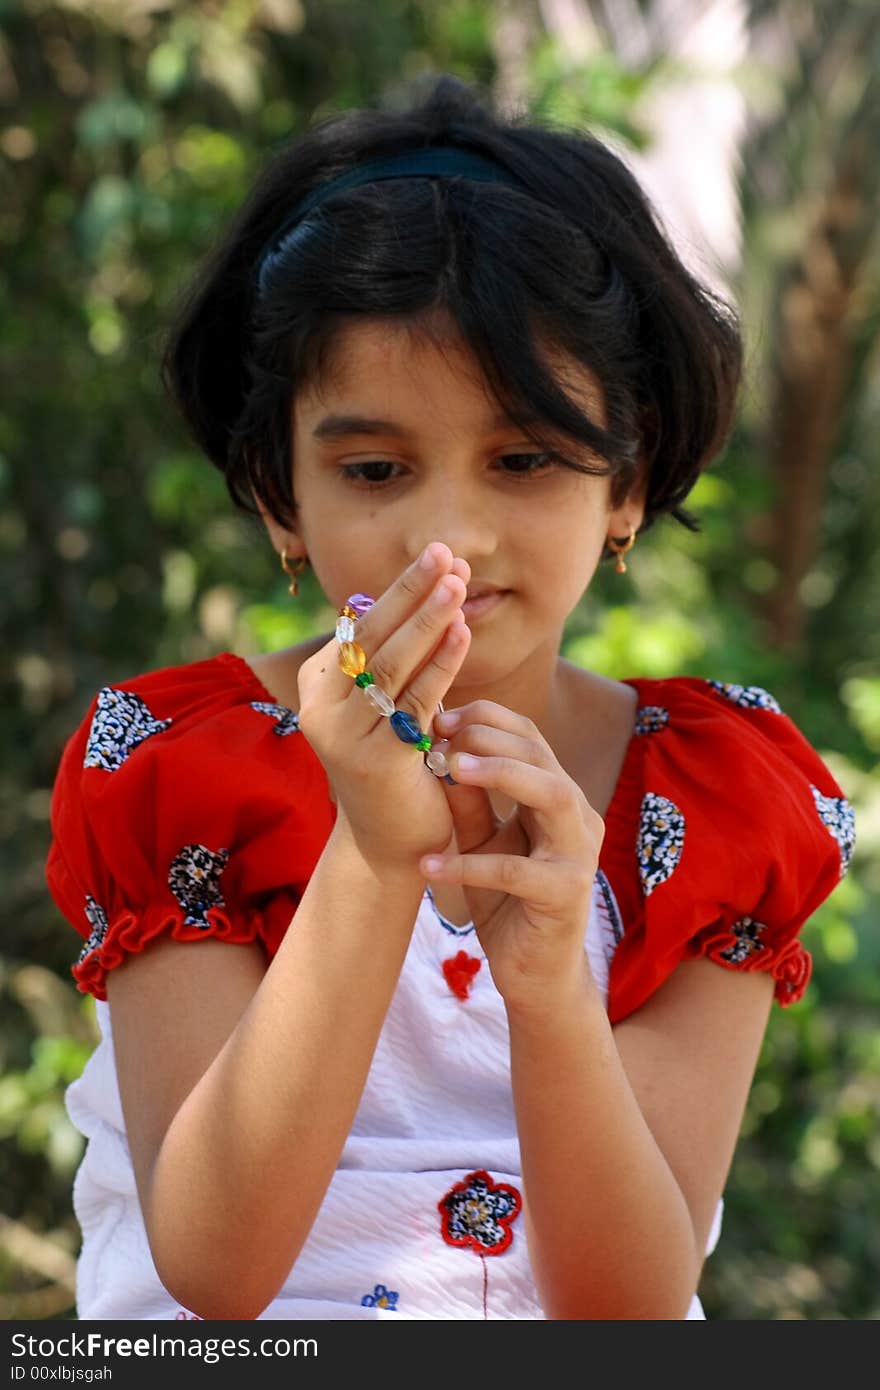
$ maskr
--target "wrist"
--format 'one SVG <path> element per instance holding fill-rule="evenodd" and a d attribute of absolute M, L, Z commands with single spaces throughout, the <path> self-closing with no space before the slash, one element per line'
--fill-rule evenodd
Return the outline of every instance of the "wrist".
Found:
<path fill-rule="evenodd" d="M 542 982 L 513 996 L 505 996 L 504 1002 L 510 1030 L 544 1032 L 569 1025 L 574 1018 L 598 1009 L 602 1014 L 606 1013 L 605 1005 L 597 986 L 585 953 L 577 967 L 565 976 L 552 982 Z"/>
<path fill-rule="evenodd" d="M 341 808 L 337 806 L 336 821 L 328 841 L 333 840 L 334 844 L 344 846 L 347 852 L 357 857 L 363 864 L 366 870 L 371 872 L 384 883 L 395 881 L 401 883 L 410 882 L 424 884 L 425 880 L 419 866 L 419 854 L 395 855 L 387 846 L 376 843 L 349 822 Z"/>

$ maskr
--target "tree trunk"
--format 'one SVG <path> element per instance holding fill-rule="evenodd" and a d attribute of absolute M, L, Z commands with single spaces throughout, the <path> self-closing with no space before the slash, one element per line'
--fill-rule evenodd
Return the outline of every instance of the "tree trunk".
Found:
<path fill-rule="evenodd" d="M 771 516 L 769 556 L 778 578 L 762 605 L 770 642 L 777 649 L 795 655 L 803 643 L 806 613 L 801 586 L 816 556 L 828 474 L 832 464 L 850 368 L 853 304 L 873 228 L 869 137 L 866 128 L 853 120 L 839 150 L 833 180 L 814 215 L 801 252 L 783 278 L 780 295 L 766 457 L 775 486 Z"/>

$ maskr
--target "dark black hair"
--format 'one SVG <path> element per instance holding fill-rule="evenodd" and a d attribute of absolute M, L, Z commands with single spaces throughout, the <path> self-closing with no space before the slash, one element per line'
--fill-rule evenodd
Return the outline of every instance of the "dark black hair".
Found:
<path fill-rule="evenodd" d="M 168 332 L 162 363 L 162 381 L 203 453 L 223 472 L 234 505 L 256 516 L 252 490 L 279 524 L 289 530 L 297 506 L 292 490 L 291 409 L 293 394 L 322 373 L 339 331 L 362 317 L 399 319 L 430 336 L 438 312 L 452 317 L 476 356 L 500 405 L 534 442 L 560 455 L 559 434 L 583 444 L 603 466 L 561 457 L 578 471 L 612 476 L 611 505 L 620 506 L 641 467 L 650 469 L 642 532 L 665 512 L 694 532 L 700 525 L 681 505 L 706 465 L 720 452 L 733 426 L 744 355 L 736 311 L 689 274 L 667 238 L 643 190 L 617 155 L 589 133 L 498 114 L 481 88 L 442 74 L 422 94 L 414 83 L 404 101 L 336 114 L 271 154 L 240 209 L 185 291 Z M 525 186 L 410 177 L 376 182 L 332 195 L 292 231 L 267 263 L 258 289 L 257 264 L 295 206 L 320 185 L 367 159 L 438 143 L 484 154 L 508 169 Z M 607 430 L 591 420 L 560 387 L 540 355 L 541 341 L 560 346 L 593 373 L 603 387 Z M 526 419 L 536 416 L 554 431 L 551 438 Z"/>

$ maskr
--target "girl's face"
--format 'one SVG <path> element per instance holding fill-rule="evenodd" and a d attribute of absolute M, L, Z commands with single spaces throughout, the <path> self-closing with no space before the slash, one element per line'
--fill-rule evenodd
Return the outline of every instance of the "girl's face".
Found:
<path fill-rule="evenodd" d="M 294 493 L 298 506 L 298 530 L 294 536 L 267 522 L 274 542 L 294 555 L 307 554 L 322 589 L 336 609 L 358 590 L 377 598 L 432 540 L 442 540 L 471 566 L 470 594 L 487 588 L 507 591 L 494 607 L 467 615 L 473 636 L 461 676 L 478 685 L 490 684 L 540 651 L 557 653 L 564 623 L 591 580 L 607 535 L 624 536 L 641 521 L 641 508 L 632 500 L 615 512 L 610 511 L 610 478 L 583 475 L 556 463 L 498 410 L 475 358 L 457 334 L 438 346 L 398 322 L 370 319 L 346 329 L 335 352 L 333 368 L 318 385 L 297 395 L 292 411 Z M 604 426 L 602 403 L 593 378 L 580 365 L 555 353 L 552 359 L 562 386 Z M 560 442 L 569 457 L 573 445 Z"/>

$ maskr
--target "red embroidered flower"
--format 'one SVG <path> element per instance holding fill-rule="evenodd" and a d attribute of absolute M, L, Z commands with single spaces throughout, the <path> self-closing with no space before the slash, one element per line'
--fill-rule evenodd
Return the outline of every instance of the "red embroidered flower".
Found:
<path fill-rule="evenodd" d="M 475 1250 L 480 1255 L 499 1254 L 508 1248 L 512 1240 L 511 1224 L 521 1210 L 522 1200 L 519 1192 L 511 1185 L 494 1182 L 485 1170 L 478 1170 L 469 1174 L 449 1190 L 437 1205 L 442 1217 L 441 1232 L 444 1240 L 450 1244 Z"/>
<path fill-rule="evenodd" d="M 466 1000 L 474 978 L 480 969 L 482 963 L 480 959 L 469 956 L 467 952 L 460 949 L 455 957 L 447 959 L 442 962 L 442 967 L 445 978 L 452 993 L 462 1000 Z"/>

